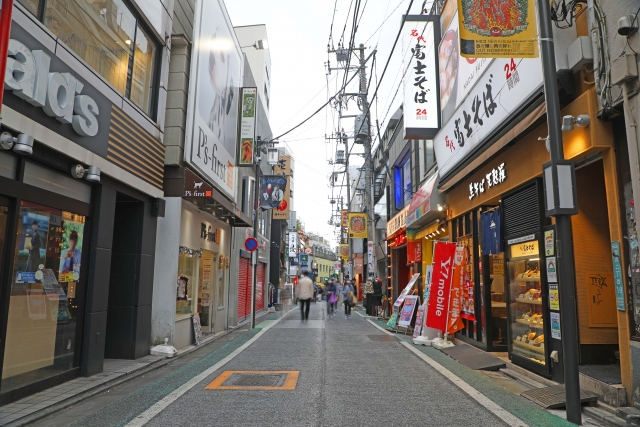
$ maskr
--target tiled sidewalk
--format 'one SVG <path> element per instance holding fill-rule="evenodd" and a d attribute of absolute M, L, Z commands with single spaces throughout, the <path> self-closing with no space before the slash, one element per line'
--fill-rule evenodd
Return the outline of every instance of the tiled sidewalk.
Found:
<path fill-rule="evenodd" d="M 27 397 L 10 404 L 0 407 L 0 426 L 4 426 L 11 422 L 28 416 L 36 412 L 50 407 L 54 408 L 68 400 L 94 389 L 99 392 L 102 386 L 140 370 L 152 366 L 166 359 L 161 356 L 153 356 L 149 355 L 135 361 L 106 359 L 104 363 L 104 372 L 90 377 L 81 377 Z"/>

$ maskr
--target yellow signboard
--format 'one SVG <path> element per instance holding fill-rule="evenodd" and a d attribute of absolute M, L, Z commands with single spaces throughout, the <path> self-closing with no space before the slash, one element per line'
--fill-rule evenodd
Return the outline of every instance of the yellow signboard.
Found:
<path fill-rule="evenodd" d="M 339 252 L 340 258 L 345 259 L 349 259 L 349 245 L 347 244 L 341 244 L 339 248 Z"/>
<path fill-rule="evenodd" d="M 515 244 L 510 246 L 511 258 L 532 257 L 539 257 L 538 244 L 538 240 L 533 240 L 529 241 Z"/>
<path fill-rule="evenodd" d="M 503 0 L 499 1 L 481 0 L 457 0 L 459 13 L 460 48 L 461 56 L 469 58 L 533 58 L 538 57 L 538 51 L 536 9 L 534 0 Z"/>
<path fill-rule="evenodd" d="M 344 209 L 341 212 L 341 226 L 344 227 L 348 227 L 349 217 L 348 210 Z"/>
<path fill-rule="evenodd" d="M 349 238 L 367 238 L 367 217 L 365 213 L 349 213 L 348 223 L 349 229 Z"/>

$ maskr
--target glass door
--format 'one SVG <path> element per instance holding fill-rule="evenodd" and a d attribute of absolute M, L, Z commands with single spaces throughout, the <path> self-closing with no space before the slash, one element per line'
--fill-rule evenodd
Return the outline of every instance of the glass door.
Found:
<path fill-rule="evenodd" d="M 541 271 L 542 266 L 538 242 L 536 235 L 530 235 L 523 238 L 514 240 L 519 241 L 508 246 L 507 278 L 509 282 L 509 304 L 510 338 L 511 342 L 510 353 L 512 357 L 524 359 L 530 366 L 532 361 L 534 366 L 545 367 L 544 371 L 548 372 L 546 356 L 548 345 L 548 338 L 544 332 L 545 328 L 546 314 L 544 299 L 543 275 Z"/>
<path fill-rule="evenodd" d="M 215 298 L 214 289 L 216 273 L 216 253 L 211 252 L 206 250 L 202 250 L 202 256 L 200 260 L 198 299 L 198 310 L 200 317 L 202 332 L 206 334 L 213 331 L 213 325 L 215 318 L 215 312 L 212 307 Z"/>

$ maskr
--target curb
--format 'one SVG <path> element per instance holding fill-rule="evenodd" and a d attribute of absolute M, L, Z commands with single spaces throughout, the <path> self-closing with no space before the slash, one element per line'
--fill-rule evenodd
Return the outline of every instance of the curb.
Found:
<path fill-rule="evenodd" d="M 73 396 L 13 421 L 3 425 L 3 427 L 20 427 L 28 425 L 36 421 L 61 411 L 65 409 L 120 385 L 157 369 L 165 366 L 174 360 L 178 359 L 204 347 L 233 332 L 239 330 L 248 325 L 248 323 L 244 322 L 218 334 L 213 336 L 204 342 L 199 346 L 192 345 L 184 349 L 171 358 L 162 358 L 150 363 L 146 366 L 113 379 L 91 389 Z M 256 316 L 256 320 L 270 313 L 266 311 Z"/>

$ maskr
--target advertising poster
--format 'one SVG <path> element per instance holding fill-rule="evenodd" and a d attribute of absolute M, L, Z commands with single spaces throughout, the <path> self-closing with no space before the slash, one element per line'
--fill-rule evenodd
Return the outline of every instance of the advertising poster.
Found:
<path fill-rule="evenodd" d="M 413 338 L 417 338 L 421 334 L 423 326 L 425 321 L 424 318 L 425 307 L 426 306 L 422 305 L 418 307 L 418 308 L 415 325 L 414 327 Z"/>
<path fill-rule="evenodd" d="M 263 210 L 274 209 L 279 209 L 283 203 L 285 191 L 287 186 L 287 177 L 278 175 L 266 175 L 260 177 L 260 185 L 259 190 L 260 206 Z"/>
<path fill-rule="evenodd" d="M 554 257 L 548 257 L 550 258 L 546 258 L 545 262 L 546 266 L 546 270 L 548 282 L 551 282 L 556 283 L 557 281 L 557 269 L 556 258 Z"/>
<path fill-rule="evenodd" d="M 436 329 L 443 331 L 447 330 L 447 320 L 448 314 L 450 290 L 456 245 L 455 243 L 437 242 L 435 249 L 433 268 L 432 283 L 429 300 L 429 310 L 427 314 L 427 326 Z"/>
<path fill-rule="evenodd" d="M 51 214 L 47 211 L 24 207 L 21 210 L 21 220 L 20 233 L 18 237 L 18 243 L 17 260 L 15 269 L 16 273 L 15 283 L 33 283 L 42 279 L 40 269 L 40 265 L 44 265 L 46 257 L 46 251 L 48 238 L 50 215 Z"/>
<path fill-rule="evenodd" d="M 393 328 L 395 327 L 398 320 L 399 313 L 398 312 L 396 309 L 395 305 L 394 304 L 394 309 L 392 314 L 389 319 L 387 323 L 387 327 L 389 328 Z"/>
<path fill-rule="evenodd" d="M 561 330 L 560 317 L 560 313 L 552 313 L 554 312 L 550 313 L 551 325 L 551 335 L 553 339 L 557 339 L 560 340 L 561 338 Z"/>
<path fill-rule="evenodd" d="M 246 87 L 241 89 L 241 101 L 240 128 L 240 141 L 238 166 L 253 166 L 254 162 L 255 129 L 256 117 L 256 113 L 257 91 L 256 87 Z"/>
<path fill-rule="evenodd" d="M 62 225 L 61 246 L 59 270 L 59 282 L 63 283 L 70 282 L 79 281 L 80 275 L 82 252 L 80 248 L 82 248 L 84 229 L 84 223 L 63 219 Z"/>
<path fill-rule="evenodd" d="M 272 219 L 277 220 L 288 220 L 290 216 L 290 188 L 288 185 L 282 188 L 283 192 L 280 202 L 272 212 Z M 279 155 L 279 163 L 273 167 L 274 174 L 276 174 L 288 179 L 291 174 L 291 166 L 292 161 L 291 157 L 284 155 Z"/>
<path fill-rule="evenodd" d="M 341 244 L 339 247 L 339 254 L 340 258 L 345 259 L 349 259 L 349 245 L 347 244 Z"/>
<path fill-rule="evenodd" d="M 399 319 L 398 324 L 399 326 L 408 327 L 410 326 L 413 316 L 415 310 L 418 303 L 418 296 L 415 295 L 405 296 L 404 302 Z"/>
<path fill-rule="evenodd" d="M 349 238 L 367 238 L 367 217 L 365 213 L 348 213 Z"/>
<path fill-rule="evenodd" d="M 550 283 L 548 286 L 549 286 L 549 309 L 558 311 L 560 310 L 559 299 L 559 292 L 558 285 L 557 283 L 553 284 Z"/>
<path fill-rule="evenodd" d="M 476 58 L 533 58 L 538 57 L 536 9 L 534 0 L 505 0 L 493 2 L 482 0 L 458 0 L 460 35 L 460 48 L 462 56 L 468 56 Z"/>
<path fill-rule="evenodd" d="M 349 223 L 349 215 L 348 210 L 344 209 L 341 212 L 341 226 L 344 227 L 348 227 Z"/>
<path fill-rule="evenodd" d="M 27 291 L 27 303 L 29 318 L 33 320 L 39 320 L 46 319 L 46 302 L 44 292 L 40 289 L 32 289 Z"/>
<path fill-rule="evenodd" d="M 554 230 L 549 230 L 544 232 L 545 255 L 548 256 L 553 256 L 555 251 L 554 250 L 555 246 L 554 235 Z"/>
<path fill-rule="evenodd" d="M 238 134 L 239 90 L 242 79 L 243 55 L 232 25 L 225 8 L 220 0 L 196 2 L 191 70 L 191 75 L 189 93 L 198 95 L 189 98 L 185 144 L 185 161 L 207 177 L 217 187 L 235 202 L 236 155 L 238 151 L 236 144 Z"/>
<path fill-rule="evenodd" d="M 465 246 L 458 246 L 456 249 L 454 261 L 453 276 L 451 283 L 450 299 L 449 304 L 449 317 L 447 330 L 449 334 L 453 334 L 464 327 L 461 317 L 462 313 L 463 297 L 464 272 L 466 264 L 465 254 Z"/>

